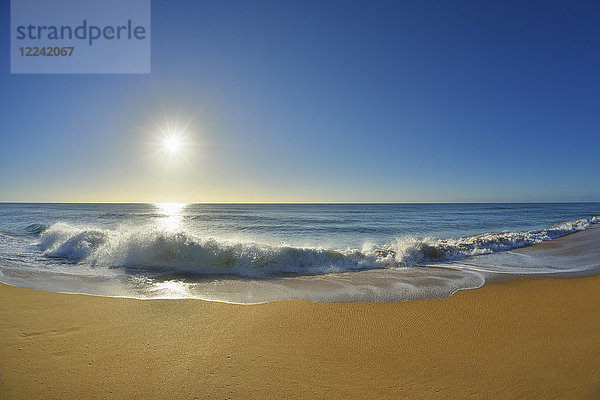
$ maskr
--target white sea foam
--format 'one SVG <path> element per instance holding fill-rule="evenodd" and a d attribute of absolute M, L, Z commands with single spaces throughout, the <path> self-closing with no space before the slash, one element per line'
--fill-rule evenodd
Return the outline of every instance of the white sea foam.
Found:
<path fill-rule="evenodd" d="M 150 227 L 126 228 L 111 230 L 57 223 L 46 229 L 42 228 L 38 245 L 46 257 L 55 257 L 102 267 L 151 268 L 168 271 L 202 274 L 230 274 L 251 277 L 266 277 L 290 273 L 302 275 L 310 275 L 382 268 L 402 268 L 418 266 L 436 262 L 459 260 L 472 256 L 493 253 L 539 243 L 584 229 L 600 222 L 599 216 L 593 218 L 564 222 L 545 229 L 522 231 L 507 231 L 453 239 L 415 238 L 399 238 L 387 245 L 366 245 L 361 249 L 333 249 L 268 245 L 247 241 L 222 240 L 185 232 L 171 232 Z"/>

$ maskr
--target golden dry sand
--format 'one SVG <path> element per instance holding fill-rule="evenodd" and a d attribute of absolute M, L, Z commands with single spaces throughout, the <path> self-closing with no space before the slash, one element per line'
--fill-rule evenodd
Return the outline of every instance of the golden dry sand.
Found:
<path fill-rule="evenodd" d="M 51 398 L 113 398 L 117 399 L 168 398 L 364 398 L 547 398 L 600 399 L 600 276 L 566 279 L 522 279 L 458 293 L 446 299 L 393 303 L 365 303 L 333 304 L 287 301 L 248 306 L 220 304 L 194 300 L 137 300 L 58 294 L 0 285 L 0 399 Z"/>

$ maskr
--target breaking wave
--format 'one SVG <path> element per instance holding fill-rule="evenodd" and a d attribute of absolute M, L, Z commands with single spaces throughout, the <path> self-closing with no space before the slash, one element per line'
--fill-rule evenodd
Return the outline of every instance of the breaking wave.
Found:
<path fill-rule="evenodd" d="M 248 241 L 223 240 L 185 232 L 170 232 L 149 228 L 109 230 L 58 223 L 49 227 L 32 225 L 30 230 L 39 234 L 39 247 L 45 256 L 65 259 L 75 263 L 84 262 L 93 266 L 133 268 L 150 268 L 168 271 L 201 274 L 230 274 L 249 277 L 265 277 L 289 274 L 306 275 L 383 268 L 399 268 L 414 267 L 430 263 L 462 259 L 467 257 L 503 251 L 539 243 L 585 229 L 592 225 L 600 223 L 600 217 L 565 222 L 543 229 L 523 231 L 507 231 L 450 239 L 421 238 L 399 238 L 391 243 L 383 245 L 365 245 L 360 249 L 333 249 L 266 245 Z"/>
<path fill-rule="evenodd" d="M 44 224 L 35 223 L 29 225 L 25 227 L 25 231 L 31 234 L 35 234 L 38 235 L 42 233 L 48 229 L 48 226 Z"/>

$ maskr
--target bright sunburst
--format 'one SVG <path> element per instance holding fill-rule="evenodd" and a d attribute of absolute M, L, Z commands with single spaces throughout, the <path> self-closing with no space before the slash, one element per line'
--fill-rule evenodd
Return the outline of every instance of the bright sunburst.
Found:
<path fill-rule="evenodd" d="M 170 154 L 175 154 L 180 153 L 183 147 L 182 137 L 180 133 L 169 133 L 161 140 L 165 150 Z"/>
<path fill-rule="evenodd" d="M 191 159 L 197 155 L 196 151 L 198 144 L 193 140 L 197 133 L 189 127 L 193 120 L 185 122 L 180 122 L 179 118 L 171 119 L 167 117 L 166 111 L 164 120 L 155 120 L 150 117 L 149 121 L 154 127 L 145 127 L 141 128 L 149 135 L 151 141 L 147 142 L 151 151 L 148 155 L 157 166 L 171 168 L 178 168 L 186 166 L 192 167 Z"/>

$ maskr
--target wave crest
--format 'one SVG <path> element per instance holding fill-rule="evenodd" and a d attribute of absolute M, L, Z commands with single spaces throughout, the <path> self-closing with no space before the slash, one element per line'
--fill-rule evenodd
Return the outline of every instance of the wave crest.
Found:
<path fill-rule="evenodd" d="M 34 224 L 30 224 L 25 227 L 25 231 L 31 234 L 35 235 L 39 235 L 46 231 L 48 228 L 48 226 L 44 224 L 36 223 L 32 223 Z"/>
<path fill-rule="evenodd" d="M 98 249 L 109 241 L 109 237 L 108 232 L 90 229 L 82 229 L 63 223 L 56 223 L 46 230 L 41 234 L 39 246 L 44 250 L 44 255 L 51 257 L 57 257 L 75 260 L 83 259 L 93 254 L 94 250 Z"/>
<path fill-rule="evenodd" d="M 592 218 L 566 222 L 544 229 L 525 231 L 507 231 L 454 239 L 414 238 L 399 238 L 387 245 L 366 245 L 361 249 L 330 249 L 265 245 L 252 242 L 225 240 L 200 236 L 185 232 L 168 232 L 155 229 L 127 229 L 109 230 L 87 227 L 78 227 L 62 223 L 56 223 L 41 233 L 39 245 L 46 256 L 63 258 L 99 266 L 137 268 L 152 268 L 176 272 L 188 272 L 200 274 L 232 274 L 251 277 L 260 277 L 285 274 L 297 274 L 304 275 L 367 269 L 413 267 L 433 262 L 455 260 L 471 256 L 503 251 L 538 243 L 584 229 L 600 222 L 600 216 Z"/>

